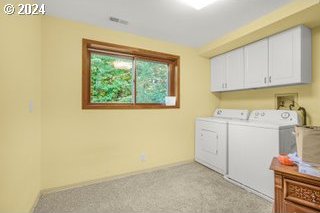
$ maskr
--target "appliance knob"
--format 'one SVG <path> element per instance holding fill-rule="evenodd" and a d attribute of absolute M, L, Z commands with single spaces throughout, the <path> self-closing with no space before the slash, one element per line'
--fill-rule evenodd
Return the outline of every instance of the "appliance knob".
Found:
<path fill-rule="evenodd" d="M 288 119 L 290 115 L 288 112 L 284 112 L 282 113 L 281 114 L 281 118 L 286 119 Z"/>

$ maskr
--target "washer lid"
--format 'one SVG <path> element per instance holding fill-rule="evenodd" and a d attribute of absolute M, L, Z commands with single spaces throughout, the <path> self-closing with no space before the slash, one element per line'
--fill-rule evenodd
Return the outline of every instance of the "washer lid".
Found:
<path fill-rule="evenodd" d="M 297 125 L 292 123 L 287 122 L 283 122 L 281 123 L 277 122 L 263 121 L 254 121 L 250 120 L 244 121 L 237 120 L 239 121 L 233 120 L 235 121 L 229 121 L 229 125 L 247 126 L 252 127 L 262 128 L 269 129 L 273 129 L 278 130 L 291 128 L 295 126 Z"/>
<path fill-rule="evenodd" d="M 221 118 L 211 117 L 199 117 L 195 120 L 198 120 L 210 122 L 214 122 L 223 124 L 227 124 L 230 120 L 230 119 Z"/>

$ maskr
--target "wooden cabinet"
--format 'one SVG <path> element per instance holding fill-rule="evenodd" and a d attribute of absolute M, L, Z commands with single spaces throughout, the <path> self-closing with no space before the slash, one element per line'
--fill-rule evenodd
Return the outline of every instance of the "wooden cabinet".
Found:
<path fill-rule="evenodd" d="M 311 30 L 302 25 L 291 29 L 237 49 L 212 58 L 211 61 L 211 91 L 216 92 L 268 87 L 284 85 L 289 85 L 311 83 L 312 69 L 312 57 Z"/>
<path fill-rule="evenodd" d="M 274 212 L 279 213 L 294 213 L 292 212 L 301 213 L 309 212 L 311 213 L 320 212 L 320 178 L 312 176 L 299 173 L 297 166 L 285 166 L 280 164 L 278 160 L 274 158 L 271 165 L 270 169 L 274 171 L 274 183 L 275 187 L 274 208 Z"/>
<path fill-rule="evenodd" d="M 320 212 L 309 208 L 304 207 L 300 205 L 296 205 L 296 204 L 290 202 L 284 201 L 284 207 L 283 212 L 288 213 L 305 213 L 303 212 L 308 213 L 318 213 Z"/>
<path fill-rule="evenodd" d="M 287 85 L 301 83 L 311 83 L 311 30 L 303 26 L 298 27 L 294 28 L 270 37 L 269 38 L 269 82 L 271 86 L 282 85 Z"/>
<path fill-rule="evenodd" d="M 244 55 L 243 48 L 240 48 L 229 52 L 225 54 L 220 55 L 211 59 L 211 91 L 227 91 L 240 89 L 244 89 Z"/>
<path fill-rule="evenodd" d="M 245 46 L 244 50 L 245 64 L 245 88 L 257 88 L 269 86 L 268 60 L 268 39 L 264 39 L 259 41 L 258 41 L 249 45 Z"/>

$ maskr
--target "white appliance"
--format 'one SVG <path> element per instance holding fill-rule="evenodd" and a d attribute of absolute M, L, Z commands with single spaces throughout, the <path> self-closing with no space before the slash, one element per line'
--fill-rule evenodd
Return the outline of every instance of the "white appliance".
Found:
<path fill-rule="evenodd" d="M 273 172 L 269 170 L 269 168 L 272 158 L 279 155 L 279 153 L 290 153 L 296 151 L 296 146 L 294 133 L 294 126 L 300 124 L 298 113 L 296 111 L 274 110 L 257 110 L 250 113 L 249 121 L 229 121 L 229 128 L 228 136 L 229 144 L 229 153 L 228 157 L 229 163 L 229 171 L 227 178 L 236 183 L 248 189 L 252 189 L 254 193 L 270 200 L 274 198 L 274 193 Z"/>
<path fill-rule="evenodd" d="M 196 119 L 195 144 L 195 160 L 200 163 L 222 174 L 227 174 L 227 150 L 228 146 L 227 142 L 228 128 L 228 122 L 234 120 L 241 120 L 239 119 L 247 120 L 249 115 L 249 111 L 247 110 L 218 109 L 217 109 L 216 109 L 214 113 L 213 117 L 199 118 Z"/>

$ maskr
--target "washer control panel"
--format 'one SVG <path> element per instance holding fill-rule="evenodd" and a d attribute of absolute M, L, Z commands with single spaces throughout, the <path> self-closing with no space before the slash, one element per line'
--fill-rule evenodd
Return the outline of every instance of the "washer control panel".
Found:
<path fill-rule="evenodd" d="M 300 122 L 300 120 L 297 112 L 296 111 L 284 110 L 255 110 L 250 113 L 249 120 L 258 121 L 263 121 L 279 123 L 284 123 L 282 122 L 288 123 L 299 124 Z"/>
<path fill-rule="evenodd" d="M 281 118 L 284 119 L 289 119 L 290 117 L 290 113 L 288 112 L 282 112 L 281 114 Z M 291 119 L 292 121 L 292 118 Z"/>

